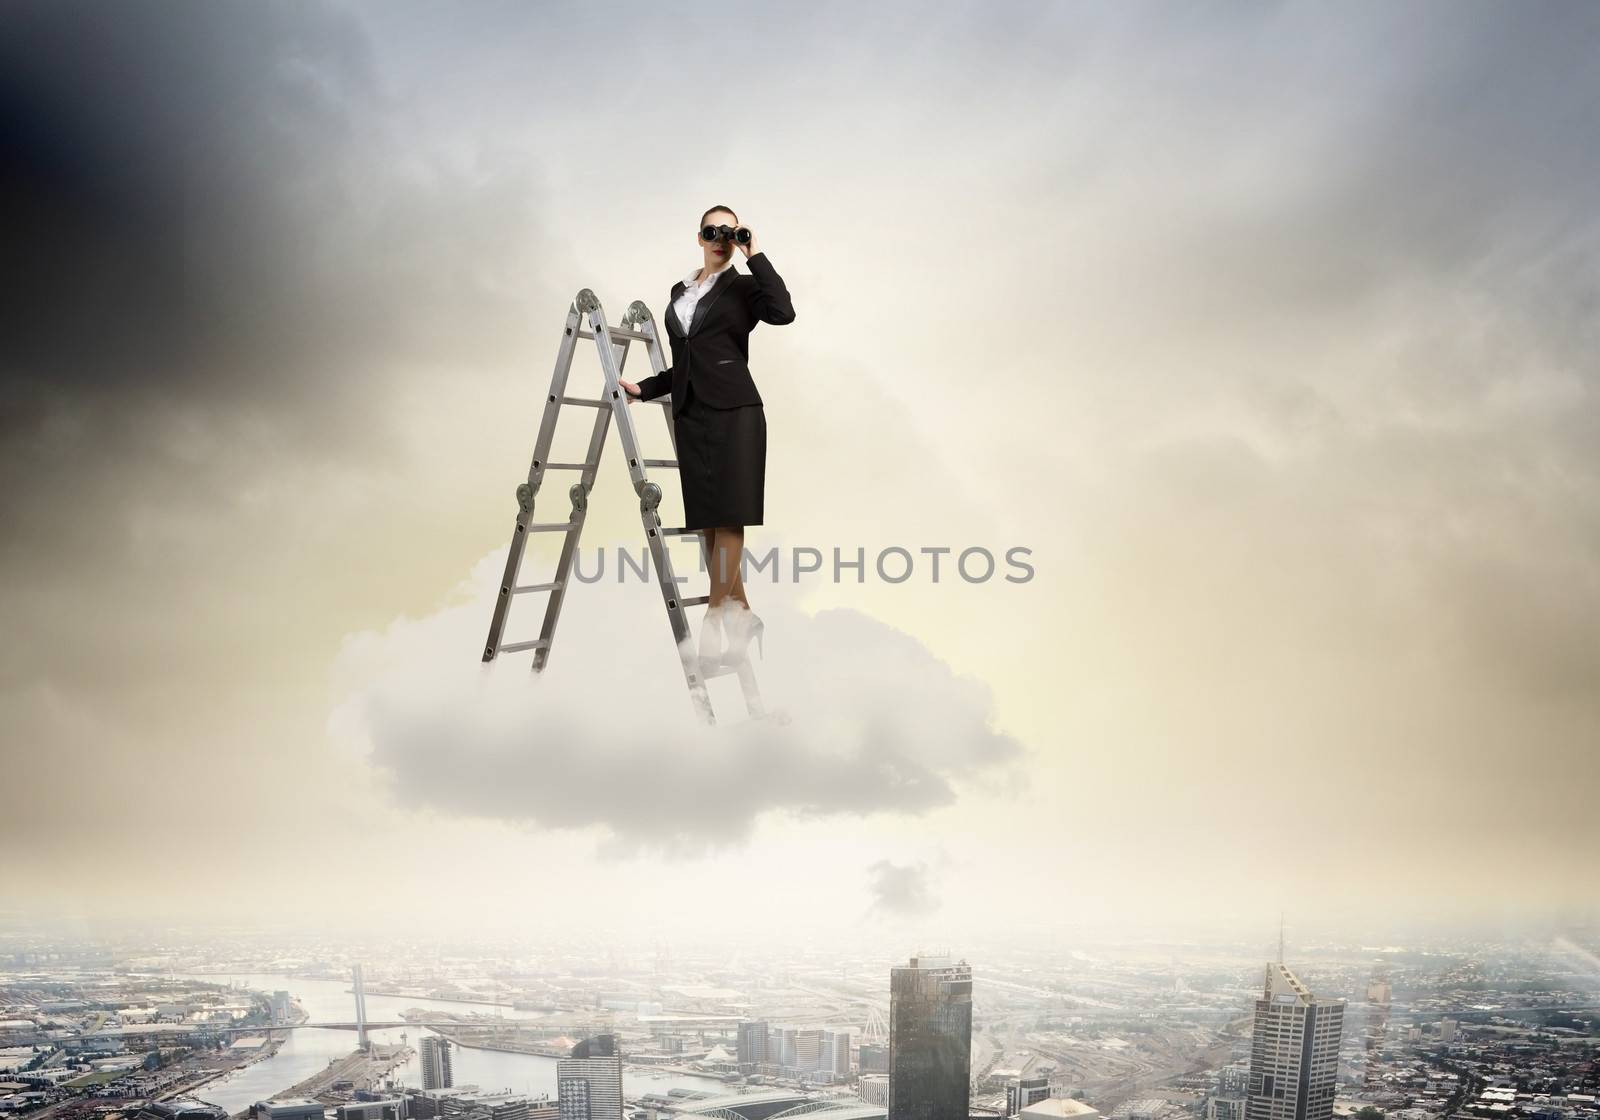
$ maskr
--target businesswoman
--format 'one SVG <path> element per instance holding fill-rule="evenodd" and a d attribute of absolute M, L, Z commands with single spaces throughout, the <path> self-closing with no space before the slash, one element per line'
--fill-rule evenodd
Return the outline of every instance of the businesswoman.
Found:
<path fill-rule="evenodd" d="M 765 409 L 749 370 L 748 339 L 757 322 L 784 325 L 796 318 L 788 290 L 753 235 L 742 243 L 719 236 L 719 225 L 740 229 L 735 212 L 721 206 L 705 211 L 696 234 L 704 264 L 672 286 L 665 320 L 672 356 L 671 367 L 636 384 L 621 382 L 630 400 L 650 400 L 670 393 L 686 527 L 704 531 L 711 583 L 698 649 L 702 659 L 736 666 L 745 657 L 752 637 L 759 641 L 764 624 L 750 608 L 740 572 L 746 526 L 762 524 L 766 439 Z M 733 267 L 735 247 L 744 254 L 750 273 L 738 273 Z"/>

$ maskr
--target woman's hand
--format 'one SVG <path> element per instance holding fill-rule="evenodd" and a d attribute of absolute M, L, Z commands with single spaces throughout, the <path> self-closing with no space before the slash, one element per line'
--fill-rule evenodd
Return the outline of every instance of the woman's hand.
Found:
<path fill-rule="evenodd" d="M 751 236 L 749 241 L 745 243 L 734 242 L 744 254 L 747 260 L 751 256 L 760 251 L 757 247 L 757 239 L 752 229 Z M 739 228 L 749 228 L 741 226 Z"/>
<path fill-rule="evenodd" d="M 640 399 L 640 391 L 638 385 L 622 379 L 619 376 L 619 384 L 624 390 L 627 398 L 627 402 L 630 406 Z"/>

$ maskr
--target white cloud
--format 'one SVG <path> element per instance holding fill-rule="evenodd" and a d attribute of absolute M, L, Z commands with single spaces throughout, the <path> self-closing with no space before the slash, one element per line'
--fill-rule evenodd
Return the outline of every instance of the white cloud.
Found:
<path fill-rule="evenodd" d="M 652 584 L 604 582 L 575 586 L 568 596 L 549 667 L 540 677 L 529 673 L 529 654 L 507 655 L 487 666 L 479 660 L 504 557 L 490 553 L 461 588 L 467 594 L 423 619 L 398 618 L 382 631 L 349 638 L 337 664 L 341 698 L 329 727 L 344 749 L 366 752 L 398 800 L 453 815 L 500 819 L 548 828 L 601 829 L 613 849 L 653 848 L 683 854 L 743 841 L 763 812 L 781 812 L 803 817 L 887 813 L 917 814 L 954 802 L 963 786 L 1022 758 L 1021 744 L 994 726 L 990 689 L 980 681 L 955 675 L 932 651 L 908 635 L 851 609 L 805 613 L 792 586 L 751 586 L 751 598 L 767 623 L 766 658 L 755 662 L 766 702 L 787 720 L 747 721 L 732 676 L 711 682 L 720 724 L 706 728 L 694 718 L 660 599 Z M 536 633 L 544 601 L 515 603 L 508 641 Z"/>

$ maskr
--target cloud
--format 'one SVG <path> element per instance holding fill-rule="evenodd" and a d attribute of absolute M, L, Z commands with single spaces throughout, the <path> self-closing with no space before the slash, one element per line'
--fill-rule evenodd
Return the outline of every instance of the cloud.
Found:
<path fill-rule="evenodd" d="M 488 667 L 478 661 L 503 558 L 491 553 L 476 567 L 467 600 L 351 638 L 339 660 L 342 698 L 329 724 L 343 748 L 367 754 L 397 802 L 447 814 L 505 820 L 542 828 L 601 830 L 613 852 L 644 848 L 685 854 L 740 843 L 764 813 L 780 812 L 803 818 L 888 813 L 915 815 L 955 802 L 963 786 L 997 777 L 1023 758 L 1021 743 L 995 727 L 991 693 L 981 681 L 958 675 L 918 640 L 853 609 L 802 612 L 789 587 L 753 585 L 751 595 L 767 624 L 767 658 L 756 661 L 765 701 L 783 720 L 747 721 L 734 677 L 711 682 L 719 726 L 703 728 L 694 717 L 654 585 L 605 583 L 576 587 L 568 596 L 550 665 L 541 677 L 530 674 L 528 655 L 506 655 Z M 537 630 L 543 602 L 512 613 L 511 641 Z"/>
<path fill-rule="evenodd" d="M 873 900 L 871 909 L 875 913 L 906 917 L 925 915 L 939 909 L 940 903 L 933 893 L 929 870 L 924 863 L 901 865 L 887 860 L 879 860 L 868 867 L 869 893 Z"/>

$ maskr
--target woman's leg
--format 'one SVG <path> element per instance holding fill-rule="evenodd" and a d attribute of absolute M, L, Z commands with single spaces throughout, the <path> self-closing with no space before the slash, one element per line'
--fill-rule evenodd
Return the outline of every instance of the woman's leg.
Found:
<path fill-rule="evenodd" d="M 717 610 L 721 605 L 726 595 L 725 581 L 718 577 L 722 568 L 718 560 L 718 537 L 720 530 L 716 528 L 708 528 L 703 531 L 705 543 L 705 550 L 709 576 L 708 613 Z"/>
<path fill-rule="evenodd" d="M 710 565 L 712 574 L 706 610 L 701 623 L 699 646 L 699 654 L 703 662 L 715 662 L 723 655 L 723 636 L 721 600 L 722 592 L 715 577 L 715 562 Z M 717 530 L 708 528 L 702 531 L 708 556 L 715 556 Z"/>
<path fill-rule="evenodd" d="M 748 610 L 749 606 L 742 579 L 742 559 L 744 543 L 744 528 L 740 526 L 718 527 L 711 533 L 710 542 L 711 588 L 710 606 L 717 606 L 731 597 Z"/>

